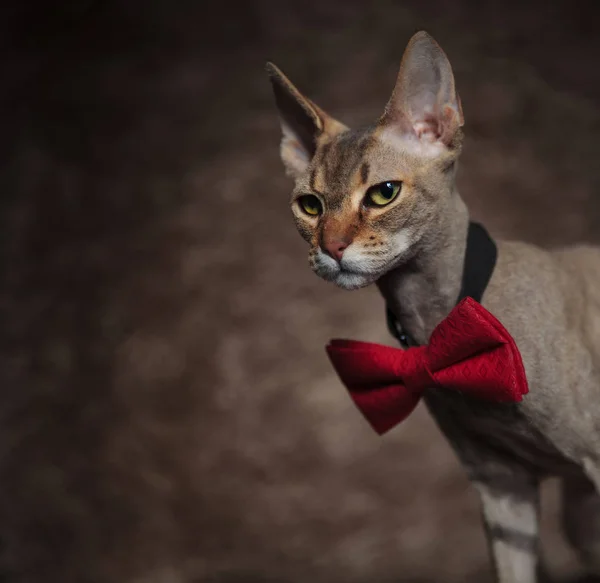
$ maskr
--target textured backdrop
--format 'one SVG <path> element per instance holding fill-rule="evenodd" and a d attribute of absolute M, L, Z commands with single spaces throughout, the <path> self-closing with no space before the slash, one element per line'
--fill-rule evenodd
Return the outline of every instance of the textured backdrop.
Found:
<path fill-rule="evenodd" d="M 272 58 L 308 96 L 351 126 L 378 117 L 391 91 L 404 47 L 413 33 L 424 28 L 440 42 L 452 61 L 465 112 L 467 140 L 458 182 L 473 214 L 498 237 L 518 237 L 547 246 L 600 239 L 600 147 L 600 38 L 592 2 L 451 1 L 261 0 L 246 3 L 149 0 L 5 3 L 0 10 L 0 234 L 2 238 L 0 408 L 0 558 L 7 581 L 62 583 L 372 583 L 489 583 L 490 575 L 477 501 L 453 455 L 423 407 L 385 439 L 376 436 L 357 413 L 329 366 L 322 346 L 333 335 L 388 342 L 381 301 L 375 288 L 347 293 L 319 280 L 308 268 L 304 244 L 293 225 L 287 204 L 291 186 L 278 159 L 279 126 L 263 67 Z M 549 573 L 562 582 L 578 575 L 578 566 L 556 528 L 555 484 L 545 489 L 544 558 Z"/>

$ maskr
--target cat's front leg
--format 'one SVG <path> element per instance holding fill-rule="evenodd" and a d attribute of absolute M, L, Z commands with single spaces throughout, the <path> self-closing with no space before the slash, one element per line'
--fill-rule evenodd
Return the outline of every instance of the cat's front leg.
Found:
<path fill-rule="evenodd" d="M 539 480 L 532 471 L 504 448 L 500 449 L 500 439 L 492 437 L 504 423 L 510 423 L 510 418 L 502 418 L 497 411 L 458 399 L 447 393 L 433 391 L 426 396 L 427 405 L 437 423 L 465 468 L 470 481 L 479 493 L 483 520 L 485 524 L 491 556 L 495 570 L 497 583 L 536 583 L 539 551 Z M 469 424 L 473 424 L 473 419 L 488 419 L 486 424 L 490 436 L 469 430 Z"/>
<path fill-rule="evenodd" d="M 478 476 L 473 482 L 480 495 L 483 519 L 485 523 L 489 546 L 496 574 L 497 583 L 535 583 L 537 579 L 539 526 L 538 521 L 539 483 L 524 471 L 507 468 L 506 472 L 489 476 Z"/>

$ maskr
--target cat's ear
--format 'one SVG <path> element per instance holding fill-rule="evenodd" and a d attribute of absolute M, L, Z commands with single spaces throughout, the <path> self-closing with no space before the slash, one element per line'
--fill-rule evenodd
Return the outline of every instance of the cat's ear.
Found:
<path fill-rule="evenodd" d="M 309 99 L 303 96 L 277 66 L 270 62 L 265 66 L 272 85 L 279 114 L 283 136 L 281 144 L 281 157 L 288 173 L 295 178 L 305 172 L 316 150 L 319 140 L 330 137 L 348 128 L 328 115 Z"/>
<path fill-rule="evenodd" d="M 413 135 L 424 141 L 437 142 L 450 145 L 458 129 L 465 123 L 460 100 L 455 88 L 455 82 L 450 62 L 441 48 L 432 37 L 422 30 L 415 34 L 410 40 L 404 53 L 395 87 L 380 123 L 385 126 L 393 128 L 403 133 Z"/>

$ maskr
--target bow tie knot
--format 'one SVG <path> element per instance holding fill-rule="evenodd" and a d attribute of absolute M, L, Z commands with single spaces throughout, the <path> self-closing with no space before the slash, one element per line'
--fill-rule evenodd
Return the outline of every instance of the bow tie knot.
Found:
<path fill-rule="evenodd" d="M 402 379 L 407 389 L 413 393 L 419 394 L 428 388 L 436 387 L 437 383 L 433 374 L 429 368 L 429 357 L 426 346 L 415 347 L 411 358 L 407 359 L 400 366 L 399 359 L 396 363 L 396 369 L 398 377 Z"/>
<path fill-rule="evenodd" d="M 355 403 L 377 432 L 384 433 L 407 417 L 417 405 L 425 390 L 438 387 L 461 392 L 472 397 L 498 402 L 518 402 L 529 391 L 520 354 L 513 339 L 501 323 L 489 312 L 473 299 L 467 297 L 456 306 L 434 330 L 427 346 L 413 347 L 403 350 L 378 344 L 345 340 L 332 340 L 327 349 L 330 359 L 340 378 L 348 389 Z"/>

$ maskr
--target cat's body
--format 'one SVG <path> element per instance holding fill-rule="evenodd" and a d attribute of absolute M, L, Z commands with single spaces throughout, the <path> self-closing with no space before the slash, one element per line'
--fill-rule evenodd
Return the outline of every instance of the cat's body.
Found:
<path fill-rule="evenodd" d="M 350 131 L 301 95 L 273 65 L 269 69 L 283 122 L 282 159 L 296 183 L 291 203 L 298 230 L 311 246 L 310 264 L 320 276 L 350 290 L 376 282 L 400 326 L 419 344 L 426 344 L 434 327 L 451 311 L 460 290 L 469 217 L 453 181 L 462 144 L 462 112 L 449 63 L 442 51 L 428 35 L 419 32 L 411 41 L 404 56 L 396 87 L 383 116 L 372 128 Z M 534 583 L 537 565 L 539 480 L 554 474 L 564 477 L 564 524 L 569 538 L 593 571 L 600 573 L 600 317 L 600 249 L 585 247 L 550 252 L 525 243 L 497 241 L 498 261 L 481 303 L 502 322 L 515 340 L 523 359 L 530 390 L 522 403 L 507 405 L 490 404 L 437 388 L 425 395 L 427 406 L 465 466 L 482 499 L 482 510 L 499 583 Z"/>
<path fill-rule="evenodd" d="M 430 411 L 465 465 L 470 477 L 482 493 L 484 515 L 488 506 L 491 544 L 501 548 L 493 549 L 502 581 L 534 581 L 535 565 L 531 559 L 537 555 L 537 504 L 538 482 L 545 477 L 558 475 L 564 478 L 564 522 L 568 537 L 581 552 L 593 571 L 599 572 L 600 560 L 600 422 L 600 250 L 580 246 L 564 251 L 549 252 L 523 243 L 498 241 L 498 262 L 482 302 L 509 330 L 522 354 L 531 393 L 519 405 L 495 406 L 443 390 L 432 391 L 424 397 Z M 413 334 L 424 333 L 415 328 Z"/>
<path fill-rule="evenodd" d="M 500 319 L 516 341 L 523 357 L 531 394 L 520 405 L 501 407 L 473 401 L 472 407 L 464 399 L 444 390 L 425 397 L 429 407 L 437 418 L 452 417 L 461 419 L 458 425 L 473 432 L 482 440 L 509 451 L 512 456 L 528 461 L 527 451 L 537 453 L 527 463 L 555 470 L 550 460 L 540 461 L 540 452 L 555 450 L 554 463 L 560 467 L 565 458 L 583 466 L 584 460 L 589 464 L 599 464 L 600 444 L 600 268 L 600 250 L 588 247 L 575 247 L 568 250 L 551 252 L 523 243 L 498 241 L 498 259 L 492 278 L 483 297 L 482 304 Z M 401 327 L 420 343 L 426 343 L 437 319 L 417 318 L 418 310 L 398 317 Z M 392 308 L 397 295 L 386 286 L 385 293 Z M 524 428 L 512 421 L 518 418 L 526 422 Z M 405 309 L 398 305 L 394 311 L 400 315 Z"/>

